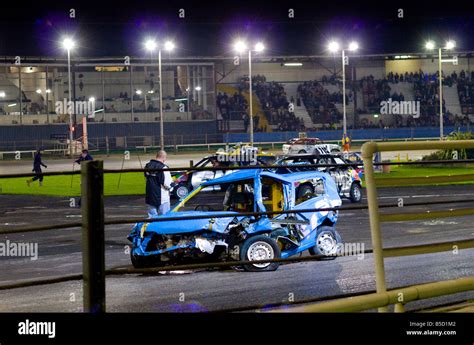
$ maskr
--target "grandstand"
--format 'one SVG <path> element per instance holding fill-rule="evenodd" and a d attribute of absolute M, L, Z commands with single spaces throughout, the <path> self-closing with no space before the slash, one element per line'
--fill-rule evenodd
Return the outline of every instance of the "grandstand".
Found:
<path fill-rule="evenodd" d="M 430 56 L 412 56 L 403 60 L 390 56 L 355 56 L 346 70 L 346 108 L 349 128 L 386 128 L 435 126 L 439 124 L 439 112 L 437 64 Z M 253 103 L 254 127 L 256 132 L 322 130 L 340 129 L 342 125 L 342 92 L 341 73 L 328 56 L 312 57 L 274 57 L 256 58 L 253 64 Z M 241 133 L 249 130 L 249 105 L 250 101 L 248 71 L 244 66 L 235 66 L 227 59 L 212 57 L 198 58 L 168 58 L 163 65 L 163 119 L 165 123 L 193 124 L 199 122 L 206 123 L 207 133 Z M 75 114 L 75 121 L 79 124 L 83 116 L 88 116 L 88 122 L 102 125 L 118 123 L 133 126 L 140 123 L 158 125 L 160 121 L 158 74 L 156 63 L 147 59 L 132 59 L 131 65 L 124 65 L 121 58 L 96 59 L 75 58 L 72 65 L 72 101 L 94 101 L 95 111 L 91 114 Z M 5 133 L 13 126 L 27 125 L 44 126 L 56 126 L 52 132 L 67 132 L 68 115 L 57 113 L 57 103 L 69 99 L 68 89 L 67 66 L 64 60 L 41 58 L 27 58 L 20 67 L 4 62 L 0 66 L 0 132 Z M 447 68 L 444 78 L 443 96 L 446 125 L 470 125 L 474 119 L 474 83 L 469 54 L 459 54 L 458 65 Z M 422 111 L 419 119 L 409 115 L 389 116 L 380 115 L 380 102 L 389 98 L 402 101 L 420 101 Z M 168 126 L 167 135 L 183 135 L 177 126 Z M 285 66 L 289 62 L 301 61 L 301 65 L 294 67 Z M 14 60 L 10 57 L 5 57 L 2 61 Z"/>

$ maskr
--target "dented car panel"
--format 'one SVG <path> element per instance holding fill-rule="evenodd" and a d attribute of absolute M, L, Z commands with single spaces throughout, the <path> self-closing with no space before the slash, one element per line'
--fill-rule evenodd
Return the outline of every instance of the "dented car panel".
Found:
<path fill-rule="evenodd" d="M 137 267 L 145 258 L 154 259 L 153 265 L 160 265 L 185 258 L 198 259 L 209 257 L 220 260 L 236 260 L 261 258 L 264 253 L 274 257 L 288 257 L 314 247 L 318 231 L 323 227 L 334 227 L 337 221 L 337 211 L 315 211 L 314 209 L 339 207 L 342 203 L 333 179 L 328 174 L 319 172 L 301 172 L 282 175 L 259 169 L 250 169 L 236 172 L 205 183 L 176 205 L 170 213 L 156 217 L 161 221 L 138 223 L 134 226 L 128 238 L 132 243 L 132 263 Z M 301 212 L 286 214 L 255 215 L 251 213 L 259 212 L 288 211 L 286 210 L 301 210 Z M 223 186 L 219 192 L 202 193 L 203 189 L 216 185 Z M 312 194 L 302 193 L 300 189 L 310 185 L 317 186 Z M 255 268 L 275 267 L 255 264 Z M 213 204 L 209 201 L 213 196 L 217 197 Z M 199 219 L 187 219 L 195 216 Z M 249 252 L 246 257 L 243 251 Z"/>

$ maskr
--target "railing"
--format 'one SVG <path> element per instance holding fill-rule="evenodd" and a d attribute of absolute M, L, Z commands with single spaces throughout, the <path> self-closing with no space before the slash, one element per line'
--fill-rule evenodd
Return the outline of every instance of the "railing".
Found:
<path fill-rule="evenodd" d="M 139 222 L 159 222 L 164 220 L 158 219 L 126 218 L 109 220 L 105 219 L 104 204 L 104 173 L 143 172 L 144 169 L 104 170 L 102 161 L 82 162 L 81 168 L 82 222 L 66 223 L 38 226 L 30 226 L 11 229 L 0 229 L 0 234 L 10 234 L 82 227 L 83 273 L 59 277 L 35 280 L 28 280 L 0 286 L 0 290 L 13 289 L 21 287 L 49 284 L 74 280 L 83 280 L 84 290 L 83 304 L 85 312 L 106 312 L 105 276 L 181 270 L 186 269 L 190 270 L 206 268 L 231 267 L 258 263 L 277 262 L 286 264 L 319 260 L 323 256 L 299 257 L 254 261 L 235 261 L 182 265 L 172 265 L 164 267 L 137 269 L 129 267 L 117 267 L 105 270 L 104 230 L 106 225 L 127 224 Z M 455 245 L 460 249 L 474 247 L 474 240 L 464 240 L 433 244 L 386 248 L 382 250 L 378 213 L 379 208 L 398 208 L 397 204 L 377 205 L 373 171 L 373 165 L 395 165 L 420 163 L 414 162 L 384 163 L 372 163 L 372 155 L 380 148 L 398 148 L 402 143 L 389 143 L 383 144 L 371 143 L 364 146 L 364 162 L 367 175 L 369 206 L 360 205 L 338 208 L 325 208 L 298 210 L 242 213 L 242 216 L 266 216 L 307 212 L 361 210 L 368 209 L 370 213 L 373 249 L 365 250 L 364 253 L 373 253 L 376 261 L 377 287 L 377 294 L 354 297 L 351 301 L 343 300 L 322 303 L 333 303 L 334 309 L 323 304 L 304 307 L 303 311 L 322 310 L 342 311 L 347 310 L 359 310 L 384 306 L 394 301 L 394 294 L 402 293 L 405 299 L 401 303 L 398 298 L 397 311 L 403 311 L 402 305 L 406 302 L 439 294 L 453 293 L 461 291 L 474 290 L 474 285 L 471 277 L 455 282 L 440 282 L 425 286 L 403 287 L 397 290 L 386 291 L 383 267 L 383 257 L 432 253 L 449 250 Z M 423 203 L 418 202 L 405 204 L 405 207 L 446 203 L 474 202 L 474 200 L 465 199 L 459 200 L 441 201 L 437 200 Z M 441 147 L 454 148 L 459 143 L 465 148 L 474 147 L 474 141 L 466 142 L 437 143 Z M 186 217 L 186 219 L 195 219 L 228 217 L 230 214 L 220 214 Z M 79 174 L 79 172 L 56 172 L 43 174 L 46 176 Z M 3 174 L 0 178 L 25 177 L 33 174 Z M 334 165 L 326 164 L 324 165 L 301 165 L 302 168 L 329 167 Z M 423 149 L 433 143 L 412 143 L 409 145 L 418 144 L 415 149 Z M 243 167 L 217 168 L 221 170 L 252 169 L 256 167 Z M 258 310 L 261 306 L 245 306 L 237 310 Z M 181 171 L 190 168 L 175 168 L 162 171 Z M 183 220 L 183 217 L 167 217 L 165 220 Z M 193 170 L 216 170 L 216 168 L 193 168 Z M 459 160 L 458 163 L 473 163 L 474 160 Z M 439 164 L 444 161 L 430 161 L 423 164 Z M 270 166 L 266 168 L 289 167 L 291 166 Z M 445 182 L 450 182 L 449 176 L 445 176 Z M 325 299 L 335 299 L 334 295 Z M 319 302 L 326 298 L 318 298 Z M 346 164 L 347 167 L 355 164 Z M 314 302 L 314 299 L 306 302 Z"/>

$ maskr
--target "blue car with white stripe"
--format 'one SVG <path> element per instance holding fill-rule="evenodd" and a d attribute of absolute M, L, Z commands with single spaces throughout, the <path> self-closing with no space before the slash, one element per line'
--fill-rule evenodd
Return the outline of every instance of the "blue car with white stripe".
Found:
<path fill-rule="evenodd" d="M 315 171 L 280 174 L 260 169 L 239 170 L 240 171 L 203 183 L 165 215 L 156 216 L 155 221 L 135 224 L 128 238 L 132 242 L 131 257 L 132 264 L 137 268 L 201 261 L 251 261 L 290 257 L 308 250 L 310 254 L 325 258 L 336 258 L 343 240 L 336 230 L 338 215 L 337 209 L 342 203 L 333 178 L 329 174 Z M 276 261 L 268 263 L 248 263 L 240 266 L 247 271 L 267 271 L 276 270 L 279 265 Z M 200 192 L 206 188 L 219 185 L 213 192 Z"/>

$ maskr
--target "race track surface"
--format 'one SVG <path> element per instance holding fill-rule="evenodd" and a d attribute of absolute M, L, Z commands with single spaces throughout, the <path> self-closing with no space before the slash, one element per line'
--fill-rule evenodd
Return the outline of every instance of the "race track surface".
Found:
<path fill-rule="evenodd" d="M 340 257 L 333 261 L 295 263 L 282 266 L 275 272 L 251 273 L 228 270 L 205 270 L 182 274 L 127 275 L 107 277 L 107 310 L 113 312 L 202 311 L 238 308 L 284 302 L 293 297 L 296 302 L 311 298 L 319 298 L 350 293 L 375 290 L 375 282 L 372 255 Z M 0 285 L 21 281 L 81 273 L 82 263 L 80 227 L 70 229 L 0 236 L 0 242 L 6 241 L 38 243 L 38 259 L 7 257 L 1 257 Z M 474 249 L 450 252 L 385 259 L 388 288 L 474 275 Z M 70 200 L 66 198 L 15 196 L 0 195 L 0 229 L 7 229 L 29 225 L 51 224 L 81 220 L 80 209 L 70 207 Z M 0 312 L 82 311 L 82 280 L 62 283 L 0 291 Z M 466 217 L 419 221 L 394 222 L 383 224 L 383 243 L 386 248 L 428 243 L 472 239 L 474 235 L 474 215 Z M 474 185 L 456 186 L 394 188 L 379 189 L 379 203 L 396 205 L 399 197 L 403 197 L 405 203 L 441 200 L 459 200 L 474 199 Z M 345 242 L 364 244 L 365 249 L 371 248 L 369 223 L 367 210 L 341 211 L 337 228 Z M 106 263 L 108 268 L 131 265 L 126 249 L 129 243 L 126 238 L 132 225 L 106 226 Z M 106 197 L 106 218 L 145 217 L 144 196 Z M 414 309 L 474 298 L 474 293 L 466 293 L 408 304 L 406 309 Z M 386 209 L 382 212 L 410 212 L 453 208 L 472 207 L 474 202 L 466 203 Z M 344 207 L 351 206 L 350 202 L 344 201 Z"/>

